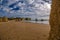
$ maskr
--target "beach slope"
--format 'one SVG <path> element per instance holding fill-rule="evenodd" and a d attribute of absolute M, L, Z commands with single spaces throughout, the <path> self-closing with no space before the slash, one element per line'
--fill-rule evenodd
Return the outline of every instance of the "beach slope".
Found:
<path fill-rule="evenodd" d="M 17 22 L 11 21 L 9 22 L 0 22 L 0 40 L 47 40 L 48 38 L 50 28 L 48 24 L 40 24 L 34 23 L 22 22 Z"/>

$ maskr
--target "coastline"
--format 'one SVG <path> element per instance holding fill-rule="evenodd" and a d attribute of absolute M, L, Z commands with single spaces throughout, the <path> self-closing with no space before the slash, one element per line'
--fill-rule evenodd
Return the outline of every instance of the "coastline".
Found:
<path fill-rule="evenodd" d="M 8 22 L 0 22 L 0 36 L 1 40 L 47 40 L 49 35 L 49 32 L 50 28 L 48 24 L 42 24 L 36 23 L 24 22 L 23 21 L 21 22 L 17 21 L 19 22 L 10 21 Z"/>

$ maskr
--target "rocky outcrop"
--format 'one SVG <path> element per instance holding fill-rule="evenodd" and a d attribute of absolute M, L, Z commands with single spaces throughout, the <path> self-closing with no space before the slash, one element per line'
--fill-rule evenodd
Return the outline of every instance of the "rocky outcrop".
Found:
<path fill-rule="evenodd" d="M 6 17 L 1 17 L 0 20 L 0 22 L 8 22 L 8 18 Z"/>
<path fill-rule="evenodd" d="M 60 0 L 52 0 L 52 3 L 50 16 L 50 20 L 49 23 L 50 21 L 51 30 L 50 31 L 50 35 L 48 40 L 60 40 Z"/>

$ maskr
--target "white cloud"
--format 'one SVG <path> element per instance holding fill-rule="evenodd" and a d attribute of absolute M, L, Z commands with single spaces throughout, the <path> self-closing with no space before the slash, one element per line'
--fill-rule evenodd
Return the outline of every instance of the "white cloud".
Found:
<path fill-rule="evenodd" d="M 27 0 L 29 4 L 31 4 L 36 0 Z"/>
<path fill-rule="evenodd" d="M 36 14 L 41 16 L 44 15 L 49 15 L 51 7 L 50 9 L 50 6 L 51 4 L 45 2 L 41 0 L 23 0 L 26 1 L 30 4 L 34 4 L 36 6 L 30 7 L 26 7 L 26 5 L 29 5 L 24 2 L 25 3 L 19 3 L 13 7 L 19 6 L 20 8 L 21 6 L 21 9 L 23 10 L 20 10 L 15 11 L 11 11 L 10 12 L 11 8 L 5 8 L 4 6 L 4 10 L 13 14 L 16 13 L 18 13 L 16 15 L 19 15 L 23 12 L 21 11 L 24 10 L 23 11 L 24 14 L 22 15 L 26 14 L 30 15 L 31 14 L 37 15 Z M 16 1 L 20 1 L 18 0 L 9 0 L 8 6 L 9 5 L 16 2 Z M 27 11 L 26 9 L 28 9 L 32 11 L 32 12 Z M 42 1 L 43 4 L 41 4 Z M 22 9 L 22 6 L 24 8 Z"/>
<path fill-rule="evenodd" d="M 50 10 L 51 8 L 51 4 L 47 4 L 47 6 Z"/>

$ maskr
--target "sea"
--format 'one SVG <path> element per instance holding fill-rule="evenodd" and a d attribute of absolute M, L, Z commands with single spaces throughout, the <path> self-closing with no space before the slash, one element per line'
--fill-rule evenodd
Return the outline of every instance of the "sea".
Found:
<path fill-rule="evenodd" d="M 49 24 L 49 23 L 48 19 L 47 21 L 24 21 L 27 22 L 35 23 L 44 24 Z"/>
<path fill-rule="evenodd" d="M 41 18 L 38 20 L 40 21 L 33 21 L 35 20 L 28 21 L 24 21 L 27 22 L 36 23 L 45 24 L 49 24 L 49 16 L 45 16 L 47 17 L 39 17 Z M 41 19 L 45 19 L 42 21 L 40 20 Z"/>

